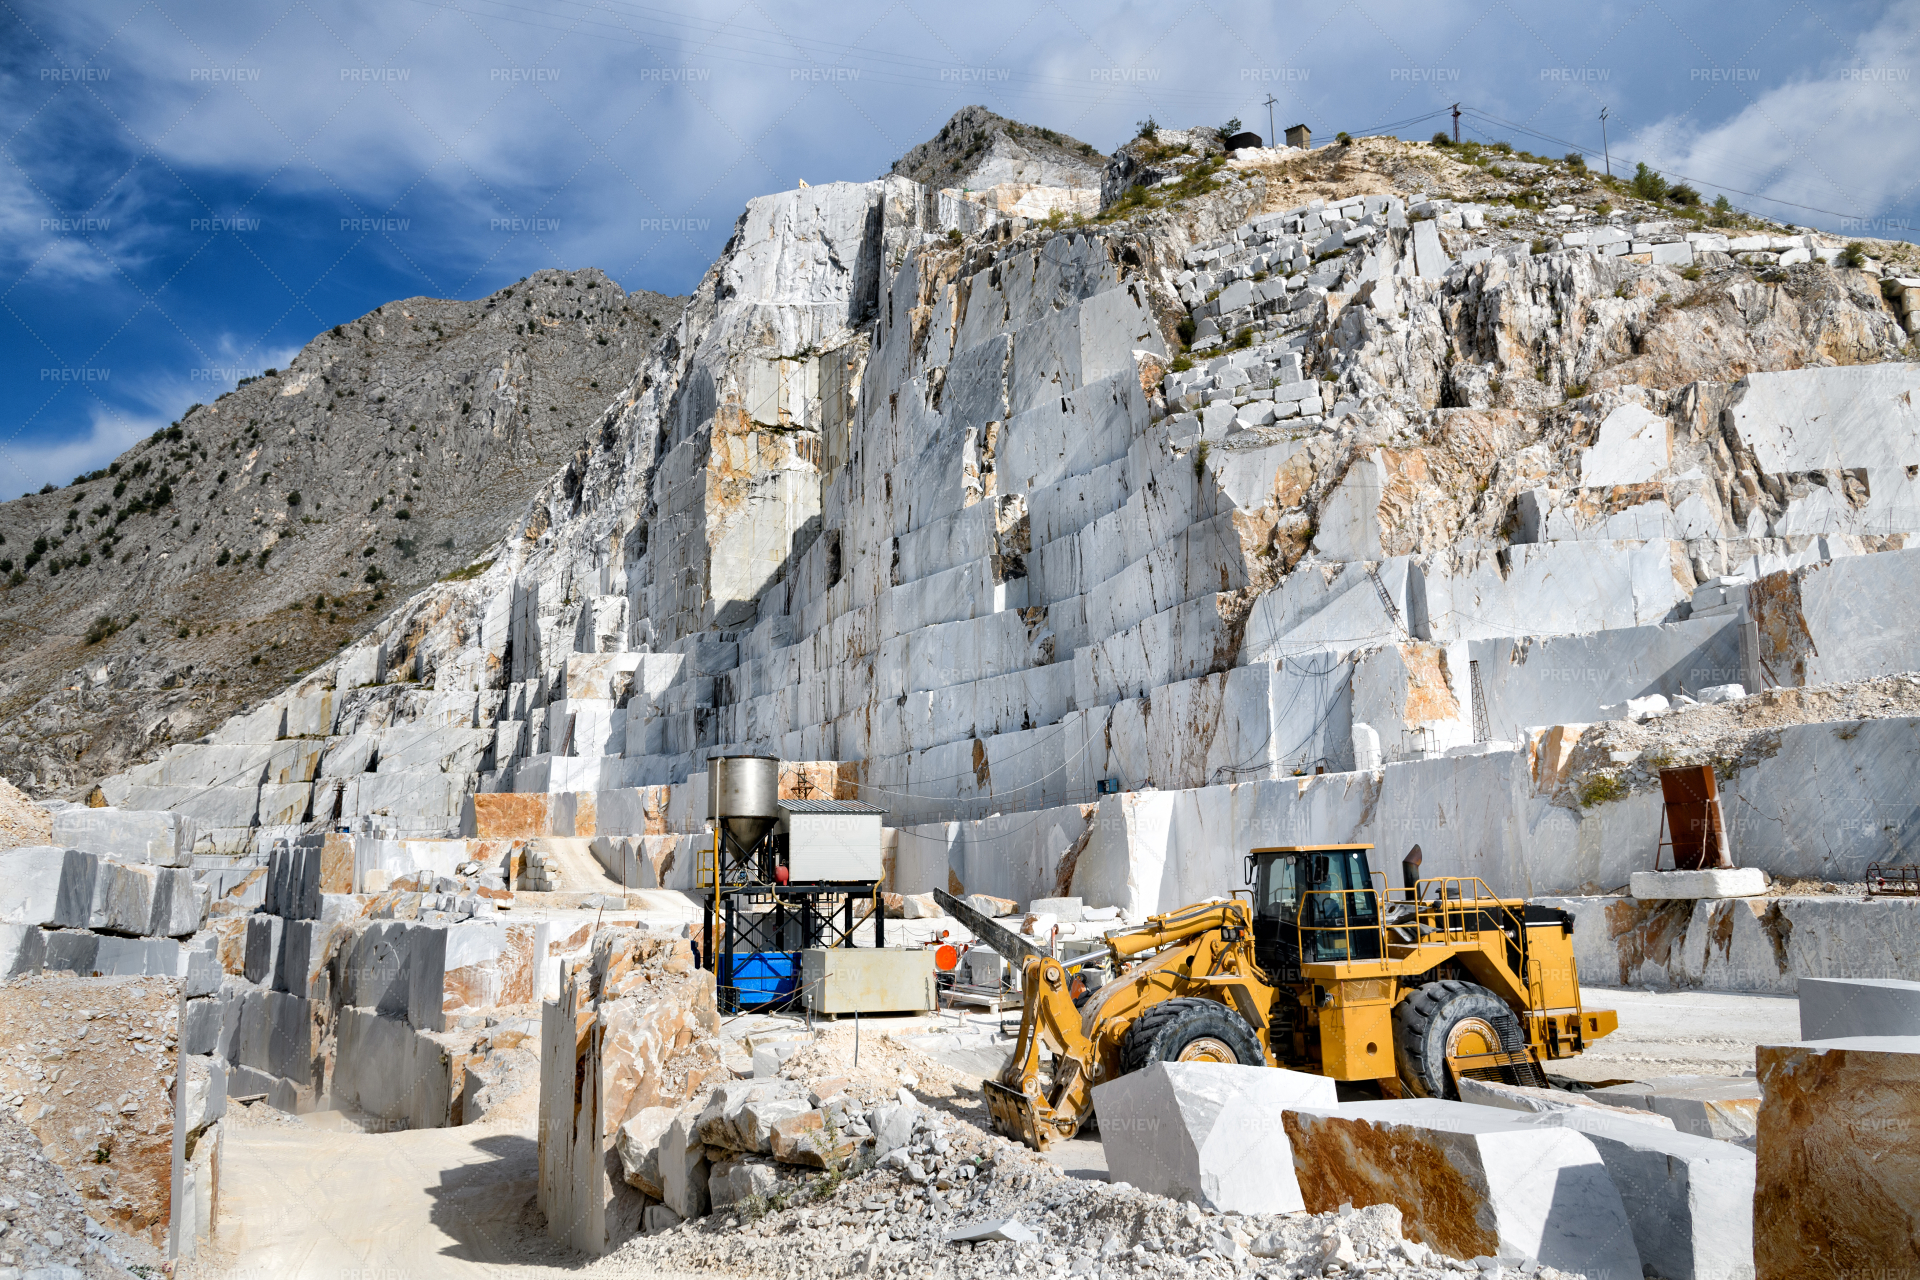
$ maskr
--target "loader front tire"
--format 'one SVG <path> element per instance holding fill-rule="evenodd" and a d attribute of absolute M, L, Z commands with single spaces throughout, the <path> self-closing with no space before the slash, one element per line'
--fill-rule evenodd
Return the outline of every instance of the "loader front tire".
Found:
<path fill-rule="evenodd" d="M 1236 1011 L 1218 1001 L 1192 997 L 1166 1000 L 1150 1007 L 1135 1020 L 1121 1043 L 1121 1071 L 1127 1075 L 1155 1062 L 1206 1061 L 1255 1066 L 1266 1065 L 1266 1058 L 1255 1032 Z"/>
<path fill-rule="evenodd" d="M 1445 1064 L 1450 1045 L 1456 1046 L 1456 1052 L 1498 1050 L 1501 1046 L 1497 1028 L 1513 1016 L 1507 1005 L 1492 991 L 1478 985 L 1455 980 L 1424 983 L 1395 1009 L 1393 1017 L 1396 1063 L 1400 1079 L 1418 1096 L 1455 1099 L 1459 1096 Z"/>

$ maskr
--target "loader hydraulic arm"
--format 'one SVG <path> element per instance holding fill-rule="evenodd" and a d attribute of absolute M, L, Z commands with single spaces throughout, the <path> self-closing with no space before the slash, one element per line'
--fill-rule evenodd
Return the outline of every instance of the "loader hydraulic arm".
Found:
<path fill-rule="evenodd" d="M 1053 957 L 1029 956 L 1022 967 L 1023 1013 L 1016 1045 L 999 1079 L 982 1082 L 990 1113 L 1000 1132 L 1019 1137 L 1034 1149 L 1044 1150 L 1056 1139 L 1072 1137 L 1091 1108 L 1093 1047 L 1083 1031 L 1080 1012 L 1074 1005 L 1064 965 Z M 1040 1051 L 1043 1041 L 1054 1062 L 1052 1089 L 1042 1088 Z"/>
<path fill-rule="evenodd" d="M 1250 927 L 1251 921 L 1246 904 L 1236 901 L 1216 902 L 1188 906 L 1180 910 L 1152 917 L 1136 928 L 1111 932 L 1103 936 L 1116 955 L 1123 959 L 1185 941 L 1216 929 Z"/>
<path fill-rule="evenodd" d="M 1023 1016 L 1015 1048 L 998 1080 L 984 1081 L 986 1100 L 998 1130 L 1041 1150 L 1076 1133 L 1092 1110 L 1091 1092 L 1099 1073 L 1100 1047 L 1095 1037 L 1122 1034 L 1139 1009 L 1130 997 L 1121 1008 L 1090 1004 L 1084 1012 L 1074 1002 L 1069 971 L 1082 964 L 1110 957 L 1118 961 L 1185 944 L 1194 945 L 1162 957 L 1163 962 L 1187 956 L 1187 981 L 1205 984 L 1224 959 L 1228 973 L 1244 977 L 1238 957 L 1247 934 L 1220 952 L 1195 942 L 1212 932 L 1249 929 L 1250 917 L 1246 904 L 1232 901 L 1201 904 L 1150 918 L 1140 926 L 1104 934 L 1105 948 L 1094 955 L 1064 962 L 1048 955 L 1029 955 L 1022 964 Z M 1263 1011 L 1242 982 L 1222 988 L 1228 1000 L 1245 1005 L 1253 1026 L 1264 1026 Z M 1042 1084 L 1041 1045 L 1052 1057 L 1051 1085 Z"/>

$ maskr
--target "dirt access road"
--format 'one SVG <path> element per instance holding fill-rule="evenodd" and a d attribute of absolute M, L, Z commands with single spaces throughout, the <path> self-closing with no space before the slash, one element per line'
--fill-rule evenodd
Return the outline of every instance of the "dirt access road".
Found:
<path fill-rule="evenodd" d="M 473 1276 L 499 1280 L 501 1266 L 558 1274 L 577 1269 L 587 1260 L 549 1240 L 530 1211 L 538 1177 L 535 1129 L 480 1126 L 371 1135 L 306 1119 L 279 1121 L 263 1118 L 233 1128 L 224 1143 L 219 1222 L 215 1233 L 220 1255 L 204 1259 L 195 1274 L 234 1269 L 245 1274 L 336 1279 L 343 1275 Z"/>

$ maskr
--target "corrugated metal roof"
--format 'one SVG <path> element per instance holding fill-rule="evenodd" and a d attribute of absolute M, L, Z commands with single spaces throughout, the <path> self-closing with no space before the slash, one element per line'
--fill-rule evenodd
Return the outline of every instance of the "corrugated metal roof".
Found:
<path fill-rule="evenodd" d="M 789 813 L 814 814 L 885 814 L 885 809 L 858 802 L 825 799 L 806 799 L 795 798 L 778 800 L 778 807 Z"/>

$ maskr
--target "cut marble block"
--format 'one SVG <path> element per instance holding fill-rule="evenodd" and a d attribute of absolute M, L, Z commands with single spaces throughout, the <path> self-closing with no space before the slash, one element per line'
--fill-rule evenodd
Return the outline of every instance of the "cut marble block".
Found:
<path fill-rule="evenodd" d="M 1911 980 L 1920 979 L 1920 956 L 1910 943 L 1920 932 L 1920 899 L 1885 897 L 1868 900 L 1831 895 L 1644 903 L 1625 895 L 1536 899 L 1543 905 L 1569 911 L 1575 918 L 1574 952 L 1582 979 L 1610 986 L 1766 992 L 1791 996 L 1806 977 L 1824 974 L 1880 974 Z M 1778 788 L 1757 787 L 1745 798 L 1757 806 L 1779 796 Z M 1820 816 L 1833 827 L 1844 820 L 1844 805 L 1836 804 Z M 1646 812 L 1649 827 L 1659 821 L 1656 792 Z M 1868 751 L 1887 750 L 1899 735 L 1889 734 Z M 1829 789 L 1834 776 L 1823 769 L 1817 777 Z M 1781 735 L 1788 750 L 1796 736 L 1791 728 Z M 1831 726 L 1806 726 L 1831 739 Z M 1858 736 L 1864 741 L 1872 733 L 1870 721 Z M 1832 874 L 1810 868 L 1795 874 Z M 1814 774 L 1799 775 L 1812 787 Z"/>
<path fill-rule="evenodd" d="M 337 1042 L 332 1090 L 336 1103 L 411 1129 L 446 1127 L 450 1122 L 454 1088 L 449 1049 L 401 1021 L 349 1006 L 341 1009 L 335 1023 Z"/>
<path fill-rule="evenodd" d="M 289 737 L 307 739 L 325 737 L 332 733 L 335 706 L 333 689 L 326 689 L 289 697 L 285 728 Z"/>
<path fill-rule="evenodd" d="M 411 961 L 414 937 L 421 927 L 409 921 L 375 920 L 355 934 L 343 951 L 337 970 L 342 1002 L 389 1016 L 405 1018 L 409 1009 Z"/>
<path fill-rule="evenodd" d="M 215 997 L 187 1000 L 183 1007 L 179 1033 L 179 1048 L 183 1055 L 214 1054 L 218 1049 L 223 1010 L 222 1002 Z"/>
<path fill-rule="evenodd" d="M 286 709 L 284 703 L 275 701 L 265 704 L 250 713 L 233 715 L 211 734 L 214 744 L 261 744 L 274 742 L 284 734 L 286 719 Z"/>
<path fill-rule="evenodd" d="M 83 930 L 40 930 L 45 948 L 45 968 L 49 971 L 70 972 L 89 977 L 93 973 L 100 940 L 99 935 Z"/>
<path fill-rule="evenodd" d="M 1804 1040 L 1821 1040 L 1860 1036 L 1920 1036 L 1920 982 L 1891 979 L 1831 979 L 1802 977 L 1799 981 L 1800 1036 Z"/>
<path fill-rule="evenodd" d="M 257 787 L 265 779 L 275 748 L 272 744 L 236 745 L 191 745 L 173 746 L 164 756 L 119 776 L 134 789 L 167 788 Z M 126 787 L 112 788 L 103 785 L 103 794 L 111 807 L 120 807 L 127 797 Z M 134 811 L 161 811 L 157 805 L 143 804 L 131 806 Z"/>
<path fill-rule="evenodd" d="M 426 1030 L 445 1029 L 452 1020 L 469 1011 L 527 1002 L 535 998 L 536 967 L 551 963 L 544 955 L 548 930 L 528 923 L 511 924 L 485 920 L 471 920 L 445 926 L 431 926 L 424 953 L 419 953 L 410 988 L 411 1021 Z"/>
<path fill-rule="evenodd" d="M 281 938 L 286 922 L 282 917 L 257 911 L 247 917 L 244 956 L 244 975 L 247 981 L 260 986 L 277 988 L 281 986 L 277 978 L 281 952 Z"/>
<path fill-rule="evenodd" d="M 1339 650 L 1403 632 L 1402 621 L 1417 635 L 1428 629 L 1424 611 L 1424 578 L 1419 565 L 1406 556 L 1382 562 L 1370 573 L 1366 564 L 1330 564 L 1320 572 L 1290 575 L 1279 587 L 1256 598 L 1243 635 L 1242 663 L 1297 655 L 1316 644 Z"/>
<path fill-rule="evenodd" d="M 93 855 L 76 850 L 49 846 L 28 846 L 0 852 L 0 922 L 59 927 L 87 927 L 91 914 L 99 862 Z"/>
<path fill-rule="evenodd" d="M 390 815 L 402 835 L 438 835 L 459 829 L 465 798 L 472 786 L 472 775 L 424 772 L 362 773 L 348 779 L 348 786 L 341 802 L 343 815 Z"/>
<path fill-rule="evenodd" d="M 187 954 L 176 940 L 169 938 L 132 938 L 104 935 L 99 938 L 92 970 L 101 976 L 154 976 L 179 977 L 185 975 Z"/>
<path fill-rule="evenodd" d="M 210 890 L 205 886 L 197 883 L 193 872 L 187 868 L 154 868 L 155 880 L 151 921 L 148 932 L 155 936 L 184 938 L 200 930 L 206 922 L 210 900 Z"/>
<path fill-rule="evenodd" d="M 161 810 L 134 810 L 109 807 L 93 808 L 77 806 L 54 813 L 53 838 L 59 846 L 81 849 L 94 854 L 123 861 L 147 863 L 171 867 L 189 866 L 196 832 L 192 820 L 179 813 Z"/>
<path fill-rule="evenodd" d="M 197 881 L 208 889 L 210 901 L 223 903 L 229 908 L 255 908 L 264 906 L 267 877 L 264 865 L 244 865 L 207 868 L 196 871 Z"/>
<path fill-rule="evenodd" d="M 205 918 L 206 889 L 195 884 L 191 870 L 106 861 L 99 863 L 94 896 L 87 922 L 89 928 L 124 935 L 182 937 L 196 932 Z"/>
<path fill-rule="evenodd" d="M 1662 1129 L 1625 1117 L 1592 1108 L 1540 1114 L 1530 1123 L 1573 1129 L 1585 1135 L 1598 1151 L 1621 1197 L 1643 1266 L 1664 1280 L 1752 1280 L 1755 1154 L 1731 1143 Z"/>
<path fill-rule="evenodd" d="M 1761 1094 L 1755 1079 L 1705 1076 L 1674 1076 L 1592 1090 L 1588 1097 L 1606 1104 L 1626 1106 L 1667 1116 L 1679 1131 L 1729 1142 L 1753 1137 Z"/>
<path fill-rule="evenodd" d="M 1294 1106 L 1335 1107 L 1337 1100 L 1332 1079 L 1280 1069 L 1209 1063 L 1158 1063 L 1094 1087 L 1094 1100 L 1111 1179 L 1220 1212 L 1279 1213 L 1300 1210 L 1304 1204 L 1280 1113 Z"/>
<path fill-rule="evenodd" d="M 146 935 L 150 930 L 154 912 L 155 883 L 154 869 L 147 866 L 107 861 L 99 865 L 93 902 L 86 924 L 91 929 L 131 935 Z"/>
<path fill-rule="evenodd" d="M 1756 896 L 1765 892 L 1768 882 L 1765 872 L 1758 868 L 1712 868 L 1697 870 L 1651 871 L 1633 872 L 1630 878 L 1630 892 L 1634 898 L 1643 900 L 1710 899 Z"/>
<path fill-rule="evenodd" d="M 330 740 L 319 765 L 319 775 L 323 778 L 346 778 L 366 772 L 375 755 L 379 739 L 372 733 L 361 733 Z"/>
<path fill-rule="evenodd" d="M 504 792 L 472 795 L 466 798 L 461 828 L 465 835 L 492 838 L 550 836 L 552 832 L 550 809 L 553 797 L 545 793 L 525 794 Z"/>
<path fill-rule="evenodd" d="M 1759 1280 L 1786 1280 L 1790 1277 L 1897 1276 L 1912 1274 L 1920 1233 L 1920 1160 L 1916 1160 L 1916 1117 L 1920 1117 L 1920 1036 L 1846 1038 L 1757 1047 L 1755 1059 L 1764 1099 L 1759 1116 L 1754 1222 L 1754 1271 Z M 1810 1248 L 1818 1248 L 1817 1263 L 1809 1262 Z"/>
<path fill-rule="evenodd" d="M 454 725 L 423 725 L 417 723 L 384 730 L 378 737 L 377 773 L 435 772 L 461 774 L 477 768 L 480 755 L 494 738 L 493 729 Z"/>
<path fill-rule="evenodd" d="M 1457 1258 L 1512 1257 L 1595 1276 L 1632 1277 L 1643 1272 L 1622 1199 L 1592 1141 L 1571 1129 L 1542 1127 L 1471 1104 L 1431 1099 L 1351 1103 L 1334 1110 L 1298 1109 L 1283 1114 L 1308 1212 L 1330 1212 L 1347 1201 L 1358 1207 L 1384 1203 L 1400 1208 L 1408 1237 Z"/>
<path fill-rule="evenodd" d="M 270 852 L 266 906 L 269 913 L 290 919 L 315 919 L 319 917 L 321 906 L 321 878 L 325 836 L 316 834 L 301 837 L 288 844 L 279 844 Z"/>
<path fill-rule="evenodd" d="M 231 977 L 222 988 L 223 1017 L 220 1038 L 220 1055 L 230 1063 L 287 1082 L 294 1095 L 304 1099 L 304 1106 L 284 1105 L 277 1098 L 271 1102 L 278 1109 L 291 1111 L 309 1109 L 317 1091 L 325 1086 L 325 1079 L 315 1069 L 324 1067 L 313 1003 L 283 992 L 263 990 Z"/>
<path fill-rule="evenodd" d="M 226 977 L 221 954 L 226 941 L 221 933 L 207 929 L 182 943 L 187 962 L 185 972 L 186 980 L 184 994 L 189 1000 L 218 994 Z"/>
<path fill-rule="evenodd" d="M 0 924 L 0 981 L 5 981 L 46 968 L 46 935 L 38 926 L 26 924 Z"/>
<path fill-rule="evenodd" d="M 276 826 L 298 824 L 306 821 L 311 808 L 314 788 L 307 782 L 283 784 L 267 784 L 260 789 L 258 805 L 258 820 L 261 826 Z"/>
<path fill-rule="evenodd" d="M 1595 1112 L 1650 1125 L 1673 1132 L 1675 1126 L 1669 1118 L 1653 1112 L 1595 1102 L 1587 1094 L 1555 1089 L 1546 1089 L 1487 1082 L 1463 1076 L 1458 1081 L 1461 1102 L 1532 1114 L 1545 1114 L 1563 1112 Z"/>
<path fill-rule="evenodd" d="M 305 999 L 325 999 L 327 995 L 324 969 L 330 959 L 335 938 L 341 931 L 339 926 L 318 920 L 288 920 L 280 934 L 280 954 L 274 975 L 276 988 Z"/>
<path fill-rule="evenodd" d="M 124 806 L 132 809 L 177 811 L 194 822 L 201 832 L 216 828 L 249 828 L 258 824 L 259 788 L 257 784 L 227 785 L 187 785 L 135 786 L 123 799 Z"/>

